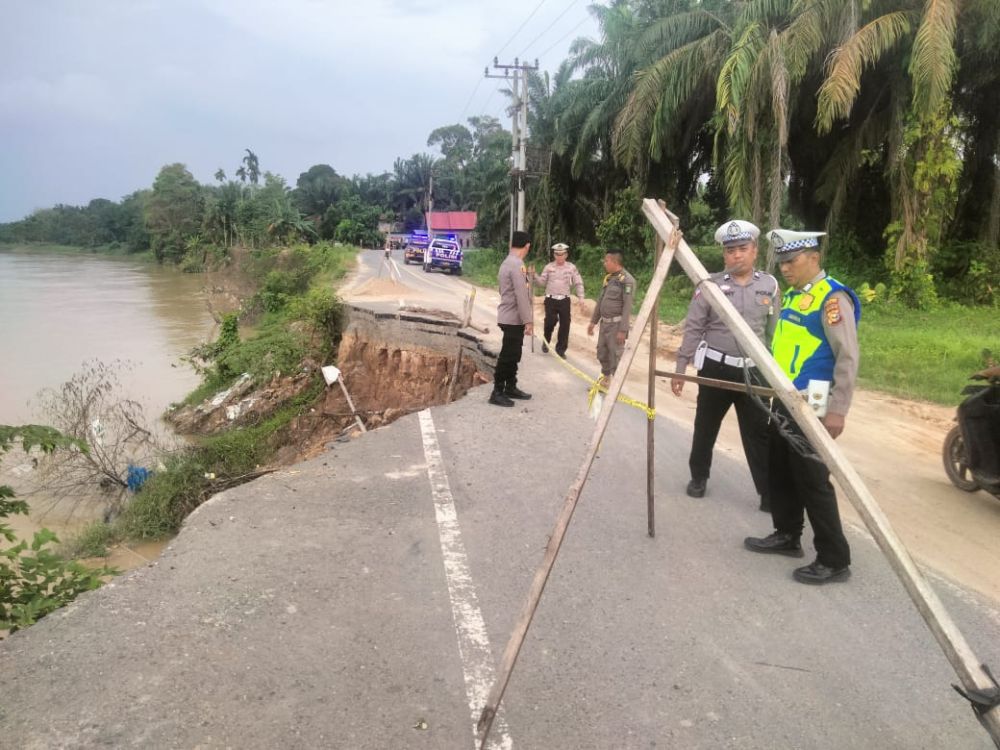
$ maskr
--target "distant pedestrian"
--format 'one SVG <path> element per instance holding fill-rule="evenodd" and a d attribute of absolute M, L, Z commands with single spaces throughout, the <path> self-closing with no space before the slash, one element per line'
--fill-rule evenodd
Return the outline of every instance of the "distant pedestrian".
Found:
<path fill-rule="evenodd" d="M 735 406 L 744 451 L 762 511 L 769 511 L 767 469 L 768 411 L 749 394 L 699 384 L 689 467 L 691 476 L 685 492 L 692 497 L 704 497 L 710 472 L 714 447 L 723 420 L 731 406 Z M 757 240 L 760 230 L 751 222 L 736 220 L 721 225 L 715 234 L 715 240 L 723 246 L 725 271 L 711 275 L 708 283 L 717 285 L 765 345 L 769 345 L 776 323 L 779 288 L 776 277 L 754 269 L 758 251 Z M 711 307 L 698 287 L 687 310 L 682 343 L 677 354 L 676 372 L 683 374 L 692 361 L 700 377 L 741 383 L 748 377 L 754 384 L 765 385 L 752 359 L 743 356 L 742 350 L 728 325 Z M 679 378 L 671 381 L 673 395 L 680 396 L 685 382 Z"/>
<path fill-rule="evenodd" d="M 818 237 L 823 232 L 799 232 L 777 229 L 768 233 L 781 273 L 790 286 L 783 296 L 781 311 L 771 347 L 774 359 L 797 389 L 812 396 L 828 388 L 829 398 L 821 404 L 820 419 L 833 439 L 843 432 L 854 389 L 859 361 L 857 326 L 860 319 L 860 302 L 855 292 L 826 274 L 821 265 Z M 769 433 L 769 482 L 772 520 L 776 531 L 764 538 L 747 537 L 743 543 L 751 551 L 803 557 L 800 541 L 806 514 L 813 529 L 817 556 L 813 563 L 793 570 L 794 579 L 805 584 L 820 584 L 846 580 L 850 575 L 850 549 L 842 528 L 836 497 L 826 465 L 819 459 L 781 402 L 774 404 Z"/>
<path fill-rule="evenodd" d="M 600 326 L 597 347 L 597 357 L 601 365 L 601 380 L 607 382 L 613 375 L 618 365 L 630 327 L 630 317 L 634 299 L 635 281 L 631 274 L 624 269 L 623 251 L 612 249 L 606 252 L 604 260 L 605 274 L 602 285 L 602 289 L 588 327 L 588 336 L 592 336 L 596 326 Z"/>
<path fill-rule="evenodd" d="M 582 307 L 584 296 L 584 287 L 582 278 L 576 266 L 567 260 L 569 246 L 564 243 L 556 243 L 552 248 L 554 260 L 546 265 L 541 273 L 535 277 L 535 283 L 545 289 L 544 308 L 545 312 L 542 351 L 546 352 L 557 322 L 559 326 L 555 350 L 557 356 L 564 357 L 568 347 L 571 313 L 571 291 L 575 290 L 577 297 Z"/>
<path fill-rule="evenodd" d="M 491 404 L 508 407 L 514 406 L 513 399 L 530 399 L 531 395 L 517 388 L 518 365 L 521 359 L 524 337 L 533 333 L 531 297 L 527 267 L 522 263 L 530 248 L 530 236 L 525 231 L 515 231 L 512 236 L 510 252 L 499 268 L 498 281 L 500 296 L 497 317 L 498 326 L 503 332 L 501 351 L 497 359 L 494 381 L 494 389 L 489 398 Z"/>

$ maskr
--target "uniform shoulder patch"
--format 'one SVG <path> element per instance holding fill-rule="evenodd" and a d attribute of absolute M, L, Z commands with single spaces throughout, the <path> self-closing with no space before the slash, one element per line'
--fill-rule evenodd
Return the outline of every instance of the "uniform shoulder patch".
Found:
<path fill-rule="evenodd" d="M 632 284 L 626 283 L 625 282 L 624 289 L 625 294 L 632 294 L 633 292 L 633 288 Z"/>
<path fill-rule="evenodd" d="M 832 296 L 824 303 L 824 311 L 828 325 L 839 325 L 842 321 L 842 316 L 840 308 L 839 300 L 836 296 Z"/>

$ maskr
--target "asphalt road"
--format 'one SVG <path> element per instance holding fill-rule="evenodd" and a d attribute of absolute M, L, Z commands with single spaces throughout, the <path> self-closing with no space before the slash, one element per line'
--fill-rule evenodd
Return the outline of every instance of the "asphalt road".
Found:
<path fill-rule="evenodd" d="M 484 387 L 452 404 L 405 417 L 312 460 L 219 495 L 193 514 L 159 561 L 131 573 L 0 644 L 0 747 L 313 748 L 471 748 L 477 707 L 517 617 L 565 494 L 581 462 L 593 425 L 586 413 L 586 385 L 551 357 L 525 356 L 520 384 L 536 396 L 512 409 L 491 407 Z M 849 583 L 810 588 L 790 579 L 798 560 L 757 555 L 742 549 L 743 536 L 769 532 L 742 463 L 717 455 L 710 496 L 697 501 L 683 495 L 690 430 L 658 417 L 656 421 L 657 536 L 645 534 L 645 414 L 620 406 L 616 411 L 508 689 L 495 748 L 988 748 L 994 746 L 951 685 L 952 671 L 876 547 L 864 534 L 850 529 L 855 574 Z M 981 659 L 1000 666 L 1000 611 L 974 594 L 933 578 L 935 586 Z M 463 282 L 433 274 L 436 283 Z"/>

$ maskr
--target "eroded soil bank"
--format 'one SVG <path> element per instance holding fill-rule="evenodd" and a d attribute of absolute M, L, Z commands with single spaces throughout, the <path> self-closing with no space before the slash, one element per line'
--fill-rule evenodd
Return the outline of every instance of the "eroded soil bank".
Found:
<path fill-rule="evenodd" d="M 284 429 L 280 445 L 272 463 L 280 467 L 321 453 L 332 441 L 361 434 L 355 414 L 369 430 L 383 426 L 408 413 L 462 398 L 471 388 L 491 380 L 496 354 L 484 348 L 479 340 L 459 330 L 457 323 L 432 316 L 378 314 L 362 308 L 347 308 L 349 318 L 338 348 L 337 367 L 354 407 L 353 412 L 339 383 L 329 385 Z M 294 400 L 315 390 L 323 363 L 306 360 L 295 373 L 279 373 L 264 385 L 254 386 L 247 377 L 240 379 L 231 388 L 200 404 L 179 409 L 168 418 L 179 433 L 209 435 L 261 422 Z"/>

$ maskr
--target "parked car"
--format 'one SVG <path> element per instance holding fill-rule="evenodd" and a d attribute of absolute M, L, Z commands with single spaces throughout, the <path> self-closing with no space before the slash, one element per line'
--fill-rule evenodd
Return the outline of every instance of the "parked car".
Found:
<path fill-rule="evenodd" d="M 435 268 L 448 270 L 455 275 L 461 275 L 463 254 L 460 245 L 455 240 L 435 238 L 431 240 L 423 255 L 423 271 L 428 272 Z"/>
<path fill-rule="evenodd" d="M 408 236 L 404 251 L 404 263 L 408 265 L 411 261 L 420 264 L 424 263 L 424 256 L 430 242 L 430 238 L 426 232 L 417 230 L 413 232 Z"/>

